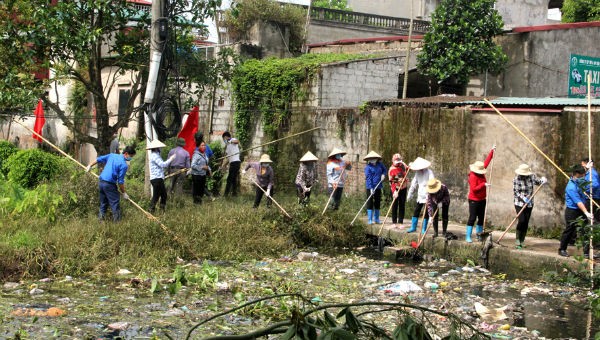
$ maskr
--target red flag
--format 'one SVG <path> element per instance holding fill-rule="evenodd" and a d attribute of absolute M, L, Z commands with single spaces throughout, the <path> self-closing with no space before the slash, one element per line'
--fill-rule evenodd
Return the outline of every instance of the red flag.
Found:
<path fill-rule="evenodd" d="M 185 140 L 186 144 L 184 148 L 190 155 L 192 158 L 195 147 L 195 143 L 194 136 L 198 130 L 199 108 L 198 106 L 194 106 L 188 115 L 188 117 L 182 129 L 178 134 L 178 138 L 182 138 Z"/>
<path fill-rule="evenodd" d="M 32 134 L 33 138 L 39 141 L 40 142 L 42 142 L 42 138 L 40 137 L 42 134 L 42 129 L 45 123 L 44 111 L 42 101 L 40 98 L 38 101 L 38 103 L 34 113 L 36 118 L 33 130 L 34 130 L 35 134 Z M 35 133 L 39 134 L 40 136 L 36 135 Z"/>

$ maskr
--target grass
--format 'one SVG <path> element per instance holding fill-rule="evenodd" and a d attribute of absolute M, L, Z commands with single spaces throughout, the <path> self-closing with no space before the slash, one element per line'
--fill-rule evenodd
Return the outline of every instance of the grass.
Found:
<path fill-rule="evenodd" d="M 51 184 L 53 191 L 65 198 L 53 221 L 26 213 L 5 216 L 0 232 L 0 280 L 17 279 L 25 276 L 66 275 L 78 276 L 99 273 L 113 273 L 123 268 L 139 272 L 151 273 L 162 268 L 174 266 L 178 258 L 201 261 L 205 259 L 235 261 L 288 255 L 300 247 L 352 247 L 365 243 L 365 236 L 360 222 L 351 227 L 350 222 L 363 201 L 346 196 L 342 202 L 342 210 L 321 215 L 321 211 L 328 197 L 323 194 L 316 196 L 308 207 L 299 207 L 295 197 L 279 193 L 275 198 L 293 218 L 288 220 L 275 206 L 267 210 L 264 199 L 259 209 L 252 209 L 253 196 L 251 192 L 242 193 L 239 197 L 229 200 L 219 197 L 214 203 L 207 200 L 201 205 L 194 205 L 189 194 L 178 197 L 169 197 L 166 213 L 157 215 L 166 228 L 149 219 L 129 202 L 122 202 L 123 218 L 121 222 L 100 221 L 96 218 L 98 203 L 96 182 L 78 174 L 66 174 Z M 149 198 L 144 198 L 142 183 L 131 180 L 126 184 L 131 197 L 143 207 L 148 208 Z"/>

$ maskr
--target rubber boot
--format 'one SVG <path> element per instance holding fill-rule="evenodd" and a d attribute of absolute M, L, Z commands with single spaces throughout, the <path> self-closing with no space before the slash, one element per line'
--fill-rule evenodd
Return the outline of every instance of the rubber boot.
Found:
<path fill-rule="evenodd" d="M 448 222 L 447 220 L 443 220 L 442 223 L 442 235 L 445 237 L 447 233 Z"/>
<path fill-rule="evenodd" d="M 425 234 L 427 227 L 428 223 L 428 219 L 423 219 L 422 227 L 421 232 L 421 234 Z"/>
<path fill-rule="evenodd" d="M 472 243 L 471 235 L 473 228 L 473 226 L 467 226 L 466 229 L 466 234 L 465 238 L 466 242 L 471 243 Z"/>
<path fill-rule="evenodd" d="M 375 209 L 374 212 L 374 221 L 376 224 L 380 224 L 381 223 L 379 218 L 380 216 L 380 211 L 379 209 Z"/>
<path fill-rule="evenodd" d="M 367 211 L 368 219 L 368 223 L 369 225 L 373 224 L 373 210 L 368 209 Z"/>
<path fill-rule="evenodd" d="M 407 233 L 411 233 L 416 231 L 416 229 L 418 222 L 418 217 L 412 217 L 412 222 L 411 226 L 409 230 L 407 230 Z"/>
<path fill-rule="evenodd" d="M 482 239 L 480 234 L 483 232 L 483 226 L 481 225 L 477 225 L 476 227 L 477 241 L 481 241 Z"/>

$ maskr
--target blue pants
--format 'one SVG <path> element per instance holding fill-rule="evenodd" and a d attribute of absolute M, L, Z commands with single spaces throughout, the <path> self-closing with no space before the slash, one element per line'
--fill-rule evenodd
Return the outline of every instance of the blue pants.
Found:
<path fill-rule="evenodd" d="M 113 221 L 118 221 L 121 219 L 120 200 L 120 194 L 117 185 L 114 183 L 107 182 L 100 180 L 99 183 L 99 196 L 100 204 L 99 219 L 103 219 L 105 215 L 107 209 L 110 204 L 113 215 Z"/>

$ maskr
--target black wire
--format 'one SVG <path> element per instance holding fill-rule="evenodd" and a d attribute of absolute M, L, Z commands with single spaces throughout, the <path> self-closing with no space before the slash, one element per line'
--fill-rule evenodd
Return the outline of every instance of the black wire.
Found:
<path fill-rule="evenodd" d="M 156 131 L 160 140 L 164 140 L 168 138 L 176 136 L 181 129 L 182 121 L 181 113 L 177 104 L 176 99 L 171 96 L 163 96 L 155 106 L 153 111 L 156 115 L 149 114 L 151 123 Z"/>

